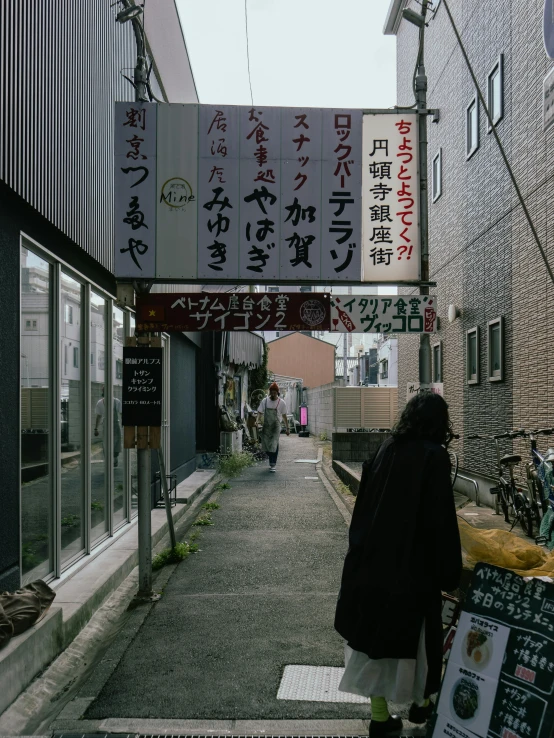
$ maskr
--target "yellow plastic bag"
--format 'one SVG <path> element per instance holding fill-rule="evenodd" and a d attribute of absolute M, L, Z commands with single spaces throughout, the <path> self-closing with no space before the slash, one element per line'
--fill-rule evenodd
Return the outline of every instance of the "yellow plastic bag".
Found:
<path fill-rule="evenodd" d="M 554 577 L 554 553 L 536 545 L 530 541 L 528 542 L 509 532 L 496 529 L 489 529 L 485 530 L 476 528 L 458 516 L 458 523 L 462 547 L 468 568 L 473 568 L 477 562 L 487 563 L 512 570 L 522 576 L 545 576 Z"/>

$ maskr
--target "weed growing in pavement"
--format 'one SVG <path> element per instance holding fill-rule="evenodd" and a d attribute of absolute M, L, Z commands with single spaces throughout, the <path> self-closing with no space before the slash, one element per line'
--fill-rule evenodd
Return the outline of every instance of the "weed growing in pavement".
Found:
<path fill-rule="evenodd" d="M 199 538 L 201 534 L 199 530 L 196 530 L 191 534 L 189 539 L 191 543 L 195 541 Z"/>
<path fill-rule="evenodd" d="M 326 431 L 323 431 L 323 432 L 319 434 L 319 440 L 322 441 L 326 441 L 328 440 L 328 436 Z"/>
<path fill-rule="evenodd" d="M 232 478 L 240 475 L 243 470 L 254 465 L 255 461 L 253 454 L 247 451 L 242 451 L 224 455 L 220 455 L 218 459 L 217 466 L 218 472 L 227 477 Z"/>
<path fill-rule="evenodd" d="M 209 502 L 202 505 L 203 510 L 204 509 L 209 510 L 215 510 L 220 508 L 220 504 L 213 502 Z"/>
<path fill-rule="evenodd" d="M 338 490 L 341 494 L 349 496 L 354 496 L 353 493 L 348 485 L 341 481 L 340 480 L 337 484 L 337 486 Z"/>
<path fill-rule="evenodd" d="M 214 522 L 212 521 L 210 512 L 208 512 L 198 518 L 192 525 L 195 526 L 207 526 L 214 525 Z"/>
<path fill-rule="evenodd" d="M 189 554 L 197 551 L 198 547 L 195 543 L 193 548 L 186 541 L 175 544 L 177 545 L 173 548 L 168 548 L 155 555 L 152 561 L 152 569 L 155 570 L 159 569 L 168 564 L 178 563 L 188 557 Z"/>
<path fill-rule="evenodd" d="M 220 483 L 215 487 L 215 491 L 221 491 L 231 489 L 231 487 L 229 484 L 225 483 Z"/>

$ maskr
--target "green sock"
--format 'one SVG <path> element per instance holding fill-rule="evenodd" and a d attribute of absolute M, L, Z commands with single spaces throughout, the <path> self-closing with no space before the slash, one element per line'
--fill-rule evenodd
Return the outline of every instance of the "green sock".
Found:
<path fill-rule="evenodd" d="M 416 703 L 418 707 L 428 707 L 430 702 L 431 701 L 427 698 L 420 702 L 418 702 Z"/>
<path fill-rule="evenodd" d="M 389 713 L 387 703 L 384 697 L 376 696 L 370 696 L 371 704 L 371 708 L 372 712 L 371 719 L 377 722 L 386 722 L 389 717 Z"/>

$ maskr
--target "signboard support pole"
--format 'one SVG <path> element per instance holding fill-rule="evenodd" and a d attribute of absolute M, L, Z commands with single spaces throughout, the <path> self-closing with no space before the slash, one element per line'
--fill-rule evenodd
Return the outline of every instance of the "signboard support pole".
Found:
<path fill-rule="evenodd" d="M 148 437 L 141 435 L 141 431 L 147 430 L 146 427 L 138 427 L 137 432 L 137 462 L 138 484 L 138 539 L 139 561 L 139 588 L 138 597 L 150 597 L 152 593 L 152 558 L 151 535 L 151 493 L 150 489 L 151 469 L 151 454 L 147 444 Z M 140 446 L 146 439 L 146 448 Z"/>
<path fill-rule="evenodd" d="M 428 187 L 427 164 L 427 80 L 424 63 L 424 43 L 425 25 L 420 30 L 419 65 L 415 81 L 416 87 L 416 103 L 418 112 L 419 160 L 419 195 L 420 211 L 419 215 L 420 225 L 421 269 L 420 280 L 427 283 L 429 279 L 428 220 Z M 430 335 L 423 332 L 420 336 L 419 359 L 419 378 L 420 384 L 430 384 L 432 379 L 431 372 L 431 356 Z M 422 0 L 421 7 L 421 14 L 425 20 L 427 9 L 427 0 Z M 429 288 L 425 286 L 420 288 L 420 295 L 429 295 Z"/>

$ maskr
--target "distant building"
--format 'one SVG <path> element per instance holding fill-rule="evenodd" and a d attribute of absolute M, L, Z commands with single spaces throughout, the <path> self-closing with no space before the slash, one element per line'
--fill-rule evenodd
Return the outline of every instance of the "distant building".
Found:
<path fill-rule="evenodd" d="M 304 387 L 311 388 L 334 382 L 335 376 L 335 347 L 326 342 L 301 333 L 292 333 L 272 341 L 268 345 L 268 368 L 271 373 L 301 378 Z"/>

